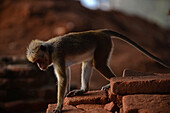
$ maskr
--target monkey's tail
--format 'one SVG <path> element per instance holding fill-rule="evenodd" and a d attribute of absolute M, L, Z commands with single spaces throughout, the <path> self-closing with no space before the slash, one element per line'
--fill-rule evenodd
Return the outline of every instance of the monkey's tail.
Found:
<path fill-rule="evenodd" d="M 110 35 L 110 36 L 114 36 L 118 37 L 118 38 L 123 40 L 124 41 L 128 43 L 140 51 L 147 56 L 148 56 L 153 59 L 157 62 L 164 66 L 165 67 L 169 68 L 170 70 L 170 65 L 166 63 L 157 57 L 153 55 L 143 48 L 133 41 L 131 40 L 127 37 L 117 32 L 110 30 L 103 30 L 101 31 Z"/>

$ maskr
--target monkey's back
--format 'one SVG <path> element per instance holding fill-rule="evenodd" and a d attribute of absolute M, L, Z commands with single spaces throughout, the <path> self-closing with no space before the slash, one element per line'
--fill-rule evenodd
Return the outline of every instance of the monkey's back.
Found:
<path fill-rule="evenodd" d="M 89 32 L 84 32 L 72 33 L 66 34 L 66 35 L 54 38 L 48 41 L 49 42 L 53 44 L 55 48 L 57 48 L 60 52 L 61 50 L 64 54 L 68 55 L 67 54 L 71 55 L 74 54 L 78 54 L 86 52 L 97 47 L 98 46 L 102 46 L 99 44 L 107 41 L 105 40 L 109 40 L 108 39 L 104 33 L 93 31 L 87 31 Z M 104 45 L 107 46 L 107 43 Z"/>

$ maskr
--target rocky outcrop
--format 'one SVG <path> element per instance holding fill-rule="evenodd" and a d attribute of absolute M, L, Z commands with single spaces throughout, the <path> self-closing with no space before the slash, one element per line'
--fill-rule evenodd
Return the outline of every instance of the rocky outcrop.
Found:
<path fill-rule="evenodd" d="M 169 75 L 161 76 L 144 76 L 128 77 L 118 77 L 112 78 L 110 82 L 111 82 L 111 91 L 115 94 L 123 95 L 130 94 L 150 94 L 154 93 L 159 94 L 165 93 L 170 93 L 170 73 Z"/>
<path fill-rule="evenodd" d="M 120 110 L 120 113 L 161 113 L 159 112 L 168 113 L 169 110 L 170 112 L 170 104 L 169 106 L 170 98 L 170 89 L 169 91 L 170 83 L 170 74 L 168 73 L 164 74 L 158 73 L 149 73 L 139 72 L 128 70 L 124 70 L 123 77 L 121 78 L 111 78 L 111 90 L 109 94 L 110 96 L 108 97 L 115 97 L 115 95 L 121 95 L 121 100 L 119 97 L 119 99 L 117 98 L 118 101 L 113 100 L 114 103 L 118 103 L 117 104 Z"/>
<path fill-rule="evenodd" d="M 71 105 L 86 104 L 103 104 L 107 103 L 108 99 L 107 96 L 106 91 L 97 90 L 95 91 L 89 91 L 86 93 L 80 96 L 70 97 L 66 97 L 64 101 L 64 104 L 67 105 Z"/>
<path fill-rule="evenodd" d="M 170 93 L 169 89 L 170 85 L 170 74 L 150 73 L 138 72 L 129 70 L 125 70 L 123 76 L 124 77 L 111 78 L 110 82 L 111 84 L 111 88 L 107 91 L 90 91 L 80 96 L 68 97 L 65 98 L 64 103 L 63 113 L 67 111 L 68 112 L 68 113 L 77 112 L 90 113 L 88 112 L 99 113 L 105 113 L 114 112 L 116 111 L 122 113 L 160 113 L 160 112 L 164 113 L 168 113 L 170 110 Z M 46 113 L 52 113 L 52 112 L 55 108 L 56 104 L 49 104 L 49 106 Z M 70 108 L 75 108 L 68 111 L 67 110 L 68 105 L 69 106 L 73 106 Z"/>
<path fill-rule="evenodd" d="M 80 113 L 78 112 L 83 113 L 112 113 L 110 112 L 109 111 L 104 109 L 104 106 L 107 102 L 108 104 L 108 97 L 106 91 L 97 90 L 95 91 L 88 91 L 88 92 L 83 94 L 83 95 L 71 97 L 66 97 L 64 101 L 63 113 L 65 112 L 72 113 Z M 46 112 L 47 113 L 52 113 L 54 109 L 55 111 L 56 105 L 57 104 L 49 104 L 48 108 Z"/>
<path fill-rule="evenodd" d="M 161 94 L 163 95 L 157 94 L 137 94 L 135 95 L 129 95 L 123 96 L 122 100 L 123 106 L 123 113 L 129 113 L 133 112 L 144 113 L 168 113 L 170 110 L 170 103 L 169 105 L 170 99 L 170 95 L 168 94 Z"/>

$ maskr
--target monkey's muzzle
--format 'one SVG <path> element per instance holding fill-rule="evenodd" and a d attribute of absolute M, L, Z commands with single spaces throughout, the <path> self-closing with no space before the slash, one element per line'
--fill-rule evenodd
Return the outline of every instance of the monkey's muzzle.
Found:
<path fill-rule="evenodd" d="M 43 66 L 38 63 L 37 64 L 40 69 L 40 70 L 45 71 L 48 69 L 48 66 Z"/>
<path fill-rule="evenodd" d="M 36 62 L 38 66 L 40 69 L 40 70 L 45 71 L 48 69 L 48 65 L 44 62 L 40 61 L 42 60 L 37 60 Z"/>

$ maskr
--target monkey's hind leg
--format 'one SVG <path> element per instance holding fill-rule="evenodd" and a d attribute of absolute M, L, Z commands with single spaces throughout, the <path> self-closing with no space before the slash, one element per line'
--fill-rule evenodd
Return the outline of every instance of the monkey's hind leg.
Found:
<path fill-rule="evenodd" d="M 108 81 L 111 77 L 115 77 L 115 76 L 108 66 L 105 64 L 100 64 L 102 65 L 98 67 L 97 65 L 96 68 Z M 101 90 L 108 90 L 110 87 L 110 83 L 106 85 L 101 88 Z M 98 65 L 99 65 L 99 64 L 98 63 Z"/>
<path fill-rule="evenodd" d="M 90 75 L 91 77 L 92 69 L 92 60 L 90 61 L 86 61 L 82 63 L 82 67 L 81 80 L 81 89 L 78 89 L 70 91 L 67 96 L 69 97 L 70 96 L 80 95 L 88 91 L 89 87 Z"/>
<path fill-rule="evenodd" d="M 112 43 L 111 39 L 109 40 L 106 39 L 105 41 L 99 43 L 102 45 L 98 45 L 98 46 L 95 51 L 94 56 L 94 66 L 101 74 L 102 75 L 108 80 L 112 77 L 115 77 L 116 76 L 112 71 L 108 65 L 108 60 L 111 56 L 112 52 Z M 110 88 L 110 84 L 106 84 L 108 85 L 103 86 L 101 90 L 106 90 Z"/>

